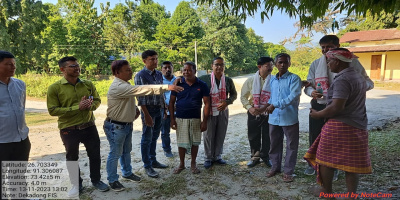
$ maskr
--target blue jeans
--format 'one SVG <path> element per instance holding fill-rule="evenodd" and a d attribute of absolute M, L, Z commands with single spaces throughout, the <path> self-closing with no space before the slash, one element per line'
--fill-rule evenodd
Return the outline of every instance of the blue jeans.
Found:
<path fill-rule="evenodd" d="M 164 112 L 162 112 L 162 120 L 161 133 L 162 147 L 165 152 L 169 152 L 171 151 L 171 147 L 170 142 L 171 144 L 170 135 L 170 115 L 167 115 L 165 120 L 164 118 Z"/>
<path fill-rule="evenodd" d="M 133 126 L 132 124 L 128 125 L 122 125 L 116 124 L 106 121 L 105 121 L 103 127 L 108 140 L 110 145 L 110 151 L 108 156 L 106 168 L 107 168 L 108 180 L 110 184 L 118 180 L 119 177 L 117 173 L 118 159 L 120 160 L 121 169 L 122 173 L 122 176 L 126 177 L 132 175 L 131 156 L 130 154 L 132 150 L 132 136 Z"/>
<path fill-rule="evenodd" d="M 146 126 L 144 118 L 144 114 L 145 113 L 141 112 L 141 116 L 143 127 L 142 131 L 141 148 L 142 160 L 144 164 L 144 168 L 148 168 L 152 166 L 152 162 L 156 161 L 156 147 L 157 141 L 160 135 L 161 124 L 162 118 L 162 114 L 160 113 L 164 112 L 158 107 L 152 108 L 154 107 L 147 106 L 147 109 L 153 121 L 153 127 Z"/>

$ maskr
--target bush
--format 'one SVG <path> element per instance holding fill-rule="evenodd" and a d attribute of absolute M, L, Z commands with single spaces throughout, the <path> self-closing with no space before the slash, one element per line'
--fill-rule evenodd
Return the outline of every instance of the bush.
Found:
<path fill-rule="evenodd" d="M 37 74 L 30 72 L 27 73 L 23 75 L 18 75 L 17 78 L 20 79 L 26 83 L 27 95 L 28 96 L 30 97 L 41 98 L 45 99 L 47 95 L 47 91 L 49 86 L 55 82 L 61 79 L 63 77 L 60 75 L 50 75 L 43 73 L 45 74 Z M 109 79 L 111 80 L 103 80 L 99 81 L 95 80 L 91 80 L 95 86 L 101 98 L 102 97 L 106 97 L 109 88 L 113 80 L 114 79 Z"/>

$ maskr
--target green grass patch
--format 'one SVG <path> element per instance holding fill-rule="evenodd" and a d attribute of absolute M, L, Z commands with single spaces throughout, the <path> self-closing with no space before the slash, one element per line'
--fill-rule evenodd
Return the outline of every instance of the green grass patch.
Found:
<path fill-rule="evenodd" d="M 26 122 L 29 128 L 29 126 L 30 126 L 46 124 L 51 123 L 56 123 L 57 121 L 57 117 L 50 116 L 47 112 L 45 113 L 38 113 L 26 112 L 25 115 Z"/>
<path fill-rule="evenodd" d="M 374 81 L 374 87 L 377 88 L 381 89 L 388 90 L 400 91 L 400 82 L 384 81 Z"/>

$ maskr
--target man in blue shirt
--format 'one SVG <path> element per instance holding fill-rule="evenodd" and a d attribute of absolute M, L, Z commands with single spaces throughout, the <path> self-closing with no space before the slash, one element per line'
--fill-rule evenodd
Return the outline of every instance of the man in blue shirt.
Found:
<path fill-rule="evenodd" d="M 183 77 L 178 85 L 184 88 L 184 89 L 181 93 L 171 92 L 171 95 L 169 105 L 169 110 L 171 118 L 171 125 L 172 129 L 176 130 L 176 135 L 180 161 L 180 165 L 174 169 L 174 174 L 178 174 L 185 169 L 185 155 L 186 149 L 191 148 L 191 171 L 194 175 L 200 173 L 200 171 L 197 167 L 196 160 L 199 146 L 201 142 L 201 132 L 207 130 L 207 122 L 210 112 L 210 103 L 209 90 L 207 84 L 199 79 L 195 76 L 196 70 L 196 65 L 192 62 L 185 62 L 183 72 Z M 203 116 L 203 120 L 201 120 L 201 116 L 202 100 L 204 103 Z M 176 120 L 175 117 L 175 101 L 176 103 Z"/>
<path fill-rule="evenodd" d="M 159 163 L 156 159 L 156 146 L 158 138 L 160 134 L 162 117 L 162 112 L 164 112 L 165 103 L 163 95 L 150 95 L 148 96 L 143 96 L 137 97 L 138 102 L 138 106 L 141 106 L 141 117 L 143 126 L 142 131 L 141 147 L 141 151 L 142 159 L 146 173 L 149 177 L 156 178 L 160 175 L 152 168 L 166 168 L 169 166 Z M 147 50 L 142 53 L 142 57 L 145 67 L 140 71 L 136 75 L 134 79 L 135 85 L 143 85 L 162 84 L 163 82 L 162 73 L 156 69 L 158 65 L 158 54 L 153 50 Z"/>
<path fill-rule="evenodd" d="M 28 137 L 29 130 L 26 124 L 25 119 L 26 86 L 24 82 L 18 79 L 12 78 L 15 74 L 16 64 L 14 55 L 9 52 L 0 50 L 0 111 L 1 109 L 0 121 L 0 172 L 2 169 L 1 161 L 28 161 L 31 147 L 31 144 Z"/>
<path fill-rule="evenodd" d="M 171 151 L 170 138 L 170 115 L 168 109 L 171 92 L 172 91 L 168 91 L 164 93 L 165 102 L 166 106 L 164 111 L 162 114 L 163 116 L 162 121 L 161 132 L 162 146 L 166 157 L 173 157 L 173 155 Z M 173 64 L 169 61 L 164 61 L 162 64 L 163 84 L 165 84 L 172 85 L 176 79 L 176 78 L 173 74 Z"/>
<path fill-rule="evenodd" d="M 286 153 L 283 180 L 285 182 L 292 182 L 294 170 L 296 164 L 299 140 L 299 130 L 298 109 L 301 92 L 301 79 L 297 75 L 287 71 L 290 66 L 290 56 L 285 53 L 280 53 L 275 58 L 275 64 L 279 71 L 276 75 L 271 77 L 270 83 L 271 89 L 271 97 L 269 101 L 270 106 L 267 107 L 267 111 L 271 113 L 269 117 L 270 149 L 269 154 L 272 165 L 271 170 L 268 172 L 267 177 L 272 177 L 281 172 L 281 168 L 283 149 L 283 139 L 286 135 Z"/>

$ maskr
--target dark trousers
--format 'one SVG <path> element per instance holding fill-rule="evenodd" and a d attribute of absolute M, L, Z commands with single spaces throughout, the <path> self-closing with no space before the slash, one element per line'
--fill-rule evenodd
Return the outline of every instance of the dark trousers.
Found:
<path fill-rule="evenodd" d="M 283 155 L 283 145 L 284 135 L 286 138 L 286 152 L 284 170 L 284 174 L 293 175 L 297 159 L 298 148 L 299 142 L 299 123 L 289 126 L 282 126 L 270 125 L 270 130 L 271 148 L 269 154 L 272 165 L 271 171 L 281 172 L 281 167 Z"/>
<path fill-rule="evenodd" d="M 60 135 L 66 150 L 66 161 L 78 161 L 79 155 L 79 144 L 83 143 L 86 149 L 87 154 L 89 159 L 90 173 L 91 182 L 95 183 L 101 180 L 100 168 L 101 164 L 100 149 L 100 141 L 98 133 L 96 126 L 92 126 L 82 130 L 70 130 L 64 129 L 60 130 Z M 79 171 L 79 183 L 82 184 L 82 179 L 80 176 L 80 169 Z M 73 180 L 70 181 L 74 182 Z"/>
<path fill-rule="evenodd" d="M 28 161 L 31 147 L 30 141 L 28 136 L 26 139 L 19 142 L 4 143 L 0 143 L 0 172 L 2 172 L 2 161 Z M 3 183 L 3 179 L 1 175 L 0 178 L 0 183 Z M 0 199 L 2 196 L 2 191 L 0 188 Z"/>
<path fill-rule="evenodd" d="M 269 133 L 268 114 L 267 116 L 263 115 L 261 115 L 258 117 L 252 115 L 248 112 L 247 111 L 248 117 L 248 122 L 247 120 L 248 130 L 248 137 L 250 145 L 251 151 L 251 155 L 252 159 L 259 159 L 255 157 L 259 157 L 265 161 L 269 161 L 270 140 Z"/>
<path fill-rule="evenodd" d="M 311 146 L 319 135 L 326 121 L 326 119 L 324 118 L 316 119 L 309 116 L 309 146 Z M 319 104 L 318 105 L 317 100 L 313 99 L 311 101 L 311 107 L 316 110 L 318 111 L 323 110 L 326 106 L 327 105 Z"/>

